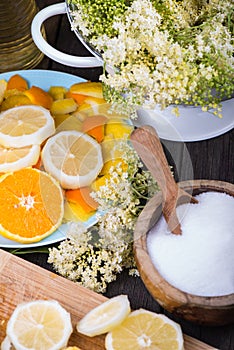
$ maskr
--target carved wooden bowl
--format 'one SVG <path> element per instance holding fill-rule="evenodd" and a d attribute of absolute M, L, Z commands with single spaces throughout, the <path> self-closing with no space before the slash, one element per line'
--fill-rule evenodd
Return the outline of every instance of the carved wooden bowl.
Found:
<path fill-rule="evenodd" d="M 162 277 L 154 266 L 148 253 L 146 241 L 148 231 L 154 226 L 159 219 L 162 213 L 162 195 L 160 191 L 148 202 L 138 218 L 134 234 L 134 252 L 137 265 L 140 275 L 147 289 L 159 304 L 168 311 L 179 317 L 199 324 L 217 326 L 234 323 L 234 294 L 214 297 L 206 297 L 193 295 L 182 291 L 176 288 L 170 284 Z M 229 183 L 219 181 L 207 180 L 195 180 L 178 183 L 181 188 L 195 195 L 208 191 L 225 192 L 230 195 L 234 196 L 234 185 Z M 217 276 L 217 278 L 222 278 L 222 276 Z"/>

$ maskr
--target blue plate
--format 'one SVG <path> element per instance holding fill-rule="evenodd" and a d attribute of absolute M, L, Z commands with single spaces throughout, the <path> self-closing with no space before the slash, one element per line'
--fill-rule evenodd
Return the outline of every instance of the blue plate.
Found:
<path fill-rule="evenodd" d="M 63 86 L 67 88 L 76 83 L 82 82 L 86 80 L 79 77 L 69 74 L 55 71 L 41 70 L 21 70 L 19 71 L 8 72 L 0 74 L 0 80 L 3 79 L 8 80 L 13 75 L 18 74 L 24 78 L 28 81 L 29 86 L 35 85 L 47 91 L 51 86 Z M 69 223 L 67 224 L 63 224 L 53 233 L 49 236 L 42 240 L 36 243 L 28 244 L 23 244 L 7 239 L 0 235 L 0 247 L 7 248 L 29 248 L 43 246 L 52 244 L 61 241 L 65 239 L 68 228 Z M 83 223 L 85 227 L 90 227 L 94 225 L 97 221 L 96 215 L 93 215 L 90 219 Z"/>

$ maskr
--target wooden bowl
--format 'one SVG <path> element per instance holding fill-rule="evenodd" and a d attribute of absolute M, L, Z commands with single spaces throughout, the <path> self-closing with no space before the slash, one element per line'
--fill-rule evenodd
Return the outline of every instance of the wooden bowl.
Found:
<path fill-rule="evenodd" d="M 218 326 L 233 323 L 234 321 L 234 294 L 214 297 L 206 297 L 193 295 L 180 290 L 168 283 L 159 273 L 153 264 L 147 250 L 146 238 L 149 230 L 154 226 L 161 216 L 162 212 L 162 195 L 160 191 L 154 197 L 150 199 L 138 218 L 134 234 L 134 252 L 137 266 L 141 277 L 147 289 L 159 304 L 168 311 L 181 318 L 204 325 Z M 192 181 L 179 182 L 179 186 L 186 191 L 195 195 L 208 191 L 225 192 L 234 197 L 234 185 L 229 183 L 219 181 L 207 180 L 196 180 Z M 218 279 L 223 276 L 217 276 Z"/>

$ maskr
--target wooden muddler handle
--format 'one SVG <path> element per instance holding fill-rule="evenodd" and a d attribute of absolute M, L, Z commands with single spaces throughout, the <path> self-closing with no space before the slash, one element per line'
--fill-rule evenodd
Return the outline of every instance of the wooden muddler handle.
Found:
<path fill-rule="evenodd" d="M 176 213 L 176 207 L 179 194 L 180 190 L 175 181 L 171 172 L 166 158 L 159 138 L 154 128 L 148 126 L 144 126 L 138 128 L 133 131 L 130 137 L 134 148 L 154 178 L 157 182 L 162 192 L 163 198 L 163 214 L 170 230 L 172 232 L 175 234 L 181 234 L 181 227 L 178 219 Z"/>

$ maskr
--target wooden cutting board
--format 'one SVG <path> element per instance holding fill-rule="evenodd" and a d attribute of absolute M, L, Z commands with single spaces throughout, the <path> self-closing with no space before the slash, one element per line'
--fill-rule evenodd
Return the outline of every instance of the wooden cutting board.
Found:
<path fill-rule="evenodd" d="M 0 249 L 0 344 L 5 336 L 5 332 L 7 321 L 12 313 L 16 305 L 24 301 L 28 301 L 38 299 L 54 299 L 60 302 L 65 309 L 70 312 L 74 329 L 77 322 L 90 310 L 107 299 L 103 296 L 93 292 L 70 281 L 22 259 Z M 104 344 L 105 336 L 99 336 L 91 338 L 79 334 L 75 329 L 68 345 L 77 345 L 83 350 L 97 350 L 105 349 Z M 184 334 L 185 344 L 185 350 L 214 350 L 214 348 Z"/>

